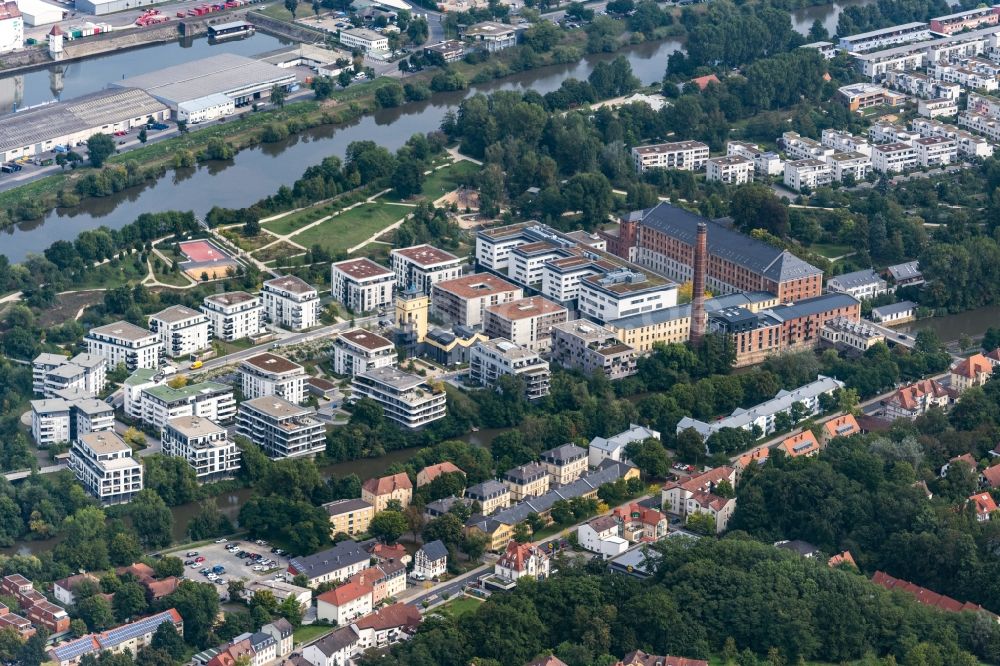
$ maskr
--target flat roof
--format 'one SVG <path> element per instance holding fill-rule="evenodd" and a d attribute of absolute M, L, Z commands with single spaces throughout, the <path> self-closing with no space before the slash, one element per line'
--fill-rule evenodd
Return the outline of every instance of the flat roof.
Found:
<path fill-rule="evenodd" d="M 383 367 L 374 369 L 357 376 L 370 379 L 379 383 L 387 385 L 401 391 L 409 390 L 425 383 L 425 381 L 422 377 L 404 372 L 396 368 L 390 367 Z"/>
<path fill-rule="evenodd" d="M 132 341 L 139 341 L 155 335 L 147 329 L 137 326 L 129 322 L 123 320 L 110 324 L 92 328 L 89 333 L 112 337 Z"/>
<path fill-rule="evenodd" d="M 547 315 L 561 312 L 566 313 L 567 309 L 541 296 L 533 296 L 501 304 L 490 306 L 485 311 L 508 320 L 518 320 Z"/>
<path fill-rule="evenodd" d="M 375 350 L 382 349 L 386 347 L 395 347 L 391 341 L 376 333 L 359 328 L 344 332 L 339 336 L 356 346 L 371 350 Z"/>
<path fill-rule="evenodd" d="M 923 28 L 928 28 L 928 24 L 921 22 L 913 22 L 903 24 L 847 36 L 840 39 L 843 41 L 857 41 L 878 36 Z"/>
<path fill-rule="evenodd" d="M 79 441 L 93 451 L 98 455 L 118 452 L 123 451 L 131 451 L 131 448 L 126 444 L 122 438 L 112 431 L 103 431 L 87 433 L 79 436 Z"/>
<path fill-rule="evenodd" d="M 304 371 L 302 366 L 285 358 L 269 352 L 265 352 L 243 360 L 242 364 L 251 366 L 257 369 L 267 372 L 281 374 L 297 371 Z"/>
<path fill-rule="evenodd" d="M 389 269 L 367 258 L 361 258 L 334 263 L 333 266 L 348 276 L 357 280 L 362 280 L 375 277 L 392 276 L 393 272 Z"/>
<path fill-rule="evenodd" d="M 190 416 L 180 416 L 168 420 L 167 423 L 171 428 L 188 437 L 193 437 L 209 435 L 221 432 L 225 432 L 225 428 L 204 417 Z"/>
<path fill-rule="evenodd" d="M 697 148 L 703 148 L 707 151 L 709 149 L 708 145 L 702 142 L 690 140 L 684 141 L 637 146 L 633 148 L 633 152 L 640 154 L 657 154 L 663 152 L 682 150 L 689 150 Z"/>
<path fill-rule="evenodd" d="M 230 306 L 258 299 L 260 298 L 243 291 L 235 291 L 233 292 L 227 292 L 210 296 L 206 296 L 204 300 L 210 302 L 223 306 Z"/>
<path fill-rule="evenodd" d="M 438 282 L 433 285 L 432 290 L 441 290 L 462 298 L 475 298 L 513 291 L 519 291 L 521 288 L 490 273 L 471 274 L 450 280 Z"/>
<path fill-rule="evenodd" d="M 341 34 L 347 34 L 355 36 L 368 41 L 376 41 L 386 39 L 387 36 L 371 30 L 363 28 L 353 28 L 349 29 L 341 30 Z"/>
<path fill-rule="evenodd" d="M 457 256 L 427 244 L 423 244 L 406 248 L 392 250 L 390 254 L 403 256 L 412 262 L 422 267 L 430 267 L 445 263 L 455 262 L 461 260 Z"/>
<path fill-rule="evenodd" d="M 291 293 L 302 294 L 318 291 L 316 288 L 295 275 L 288 275 L 264 281 L 264 285 L 274 287 Z"/>
<path fill-rule="evenodd" d="M 168 385 L 158 385 L 143 389 L 144 392 L 164 402 L 169 403 L 178 400 L 185 400 L 201 394 L 224 392 L 233 390 L 231 385 L 207 381 L 187 385 L 180 388 L 174 388 Z"/>
<path fill-rule="evenodd" d="M 154 319 L 169 323 L 175 323 L 187 320 L 193 318 L 201 318 L 205 316 L 203 313 L 182 305 L 173 305 L 155 314 L 150 315 L 150 319 Z"/>
<path fill-rule="evenodd" d="M 297 417 L 310 416 L 315 412 L 311 408 L 303 407 L 294 404 L 277 396 L 263 396 L 255 399 L 245 401 L 240 404 L 240 408 L 245 406 L 253 409 L 253 410 L 278 419 Z"/>
<path fill-rule="evenodd" d="M 47 141 L 59 137 L 91 131 L 99 131 L 104 126 L 139 117 L 143 117 L 165 111 L 167 107 L 142 90 L 122 86 L 112 90 L 104 90 L 62 102 L 58 102 L 4 116 L 0 126 L 0 151 L 5 151 Z"/>
<path fill-rule="evenodd" d="M 484 21 L 467 27 L 463 34 L 472 36 L 489 35 L 506 34 L 517 31 L 514 26 L 492 21 Z"/>
<path fill-rule="evenodd" d="M 140 88 L 158 99 L 176 103 L 198 99 L 217 93 L 231 93 L 254 87 L 267 87 L 276 83 L 294 81 L 294 74 L 271 64 L 230 53 L 221 53 L 206 58 L 161 69 L 113 83 L 116 87 Z"/>

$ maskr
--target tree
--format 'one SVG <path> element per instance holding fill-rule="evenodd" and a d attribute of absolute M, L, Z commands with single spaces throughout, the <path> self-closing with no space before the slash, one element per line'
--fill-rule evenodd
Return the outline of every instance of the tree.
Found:
<path fill-rule="evenodd" d="M 369 533 L 385 543 L 394 543 L 407 530 L 407 522 L 402 512 L 386 510 L 378 513 L 371 520 L 369 526 Z"/>
<path fill-rule="evenodd" d="M 339 72 L 337 76 L 337 81 L 340 86 L 345 88 L 349 86 L 352 80 L 352 72 L 346 69 Z"/>
<path fill-rule="evenodd" d="M 786 237 L 789 231 L 788 212 L 786 207 L 780 200 L 771 188 L 761 183 L 752 183 L 738 187 L 732 196 L 730 204 L 730 213 L 736 225 L 741 231 L 748 233 L 754 229 L 761 228 L 780 238 Z"/>
<path fill-rule="evenodd" d="M 585 172 L 576 174 L 570 178 L 563 190 L 563 194 L 567 201 L 572 202 L 572 206 L 582 213 L 581 221 L 585 228 L 590 229 L 607 221 L 613 202 L 612 188 L 607 178 L 601 173 Z"/>
<path fill-rule="evenodd" d="M 287 10 L 291 14 L 293 19 L 296 17 L 296 13 L 298 5 L 298 0 L 284 0 L 284 6 Z"/>
<path fill-rule="evenodd" d="M 173 623 L 161 623 L 153 635 L 150 645 L 153 649 L 163 650 L 170 654 L 173 659 L 178 660 L 186 654 L 187 650 L 182 637 L 178 633 Z"/>
<path fill-rule="evenodd" d="M 686 522 L 686 526 L 689 530 L 698 534 L 706 535 L 712 535 L 716 534 L 716 524 L 715 520 L 710 514 L 698 512 L 689 515 Z"/>
<path fill-rule="evenodd" d="M 283 108 L 288 92 L 286 87 L 276 84 L 272 86 L 270 93 L 270 100 L 280 108 Z M 286 0 L 286 8 L 290 0 Z M 294 10 L 290 9 L 290 11 L 294 14 Z M 294 1 L 297 7 L 297 0 Z"/>
<path fill-rule="evenodd" d="M 391 183 L 397 196 L 401 198 L 405 199 L 418 194 L 422 191 L 422 186 L 425 179 L 424 170 L 422 166 L 418 161 L 408 158 L 400 159 L 391 178 Z"/>
<path fill-rule="evenodd" d="M 218 594 L 214 585 L 198 583 L 184 579 L 175 591 L 163 599 L 163 608 L 175 607 L 182 618 L 184 623 L 184 637 L 187 642 L 196 647 L 206 647 L 211 641 L 211 631 L 218 614 L 219 606 Z"/>
<path fill-rule="evenodd" d="M 427 543 L 438 539 L 447 545 L 452 546 L 461 543 L 463 536 L 463 523 L 458 517 L 451 513 L 447 513 L 428 522 L 422 533 L 423 542 Z"/>
<path fill-rule="evenodd" d="M 125 581 L 114 594 L 113 601 L 113 608 L 116 621 L 120 624 L 125 622 L 131 618 L 140 616 L 148 607 L 145 590 L 139 583 L 132 581 Z"/>
<path fill-rule="evenodd" d="M 214 499 L 209 499 L 203 503 L 199 512 L 188 524 L 188 533 L 192 540 L 197 541 L 209 538 L 213 538 L 233 532 L 233 524 L 219 509 Z"/>
<path fill-rule="evenodd" d="M 682 461 L 689 462 L 698 462 L 702 460 L 705 454 L 705 445 L 699 433 L 692 428 L 688 428 L 677 434 L 675 447 L 678 456 Z"/>
<path fill-rule="evenodd" d="M 808 35 L 811 42 L 826 41 L 829 37 L 829 33 L 823 23 L 818 19 L 816 19 L 811 26 Z"/>
<path fill-rule="evenodd" d="M 301 625 L 304 614 L 304 609 L 299 603 L 294 595 L 290 595 L 282 602 L 278 606 L 276 611 L 279 616 L 283 617 L 291 623 L 293 627 L 297 627 Z"/>
<path fill-rule="evenodd" d="M 138 140 L 143 144 L 147 143 L 148 137 L 147 131 L 144 126 L 139 132 L 137 136 Z"/>
<path fill-rule="evenodd" d="M 176 123 L 179 133 L 183 134 L 187 133 L 188 129 L 187 121 L 183 120 L 177 120 Z"/>
<path fill-rule="evenodd" d="M 478 561 L 484 554 L 489 541 L 487 536 L 478 531 L 470 531 L 463 539 L 461 546 L 461 550 L 473 561 Z"/>
<path fill-rule="evenodd" d="M 626 448 L 626 455 L 647 477 L 665 477 L 670 467 L 670 460 L 665 449 L 660 441 L 655 438 L 649 438 L 641 442 L 630 443 Z"/>
<path fill-rule="evenodd" d="M 96 168 L 102 167 L 108 158 L 116 153 L 116 146 L 113 137 L 106 134 L 98 133 L 91 136 L 87 141 L 88 155 L 91 165 Z"/>
<path fill-rule="evenodd" d="M 376 101 L 381 108 L 392 108 L 400 106 L 404 100 L 404 91 L 402 86 L 394 81 L 378 88 L 375 92 L 375 97 Z"/>
<path fill-rule="evenodd" d="M 88 629 L 92 632 L 96 632 L 103 631 L 115 625 L 115 617 L 110 602 L 104 597 L 99 595 L 95 595 L 78 601 L 76 605 L 76 611 L 78 615 L 87 625 Z"/>
<path fill-rule="evenodd" d="M 162 498 L 150 489 L 146 488 L 138 493 L 128 506 L 128 510 L 133 522 L 133 526 L 141 542 L 148 548 L 157 548 L 169 545 L 172 540 L 172 533 L 173 515 Z"/>
<path fill-rule="evenodd" d="M 44 627 L 38 627 L 35 634 L 26 640 L 19 651 L 16 659 L 18 666 L 40 666 L 43 662 L 47 661 L 47 656 L 46 652 L 49 633 Z"/>
<path fill-rule="evenodd" d="M 135 533 L 123 531 L 115 534 L 110 540 L 108 544 L 108 555 L 112 564 L 116 566 L 127 566 L 137 561 L 142 555 L 142 546 L 139 542 L 138 538 Z"/>
<path fill-rule="evenodd" d="M 182 560 L 175 556 L 164 556 L 155 560 L 153 567 L 156 578 L 175 577 L 182 577 L 184 574 L 184 565 Z"/>

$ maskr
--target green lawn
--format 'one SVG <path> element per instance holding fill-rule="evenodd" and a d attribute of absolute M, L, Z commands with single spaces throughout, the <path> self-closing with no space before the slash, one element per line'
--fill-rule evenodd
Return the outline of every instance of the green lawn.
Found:
<path fill-rule="evenodd" d="M 337 210 L 337 205 L 326 203 L 322 205 L 309 207 L 302 210 L 285 216 L 276 220 L 264 223 L 262 226 L 272 233 L 279 235 L 286 235 L 308 224 Z"/>
<path fill-rule="evenodd" d="M 406 216 L 410 211 L 406 208 L 379 203 L 370 203 L 359 206 L 333 217 L 318 225 L 291 237 L 298 244 L 308 247 L 318 244 L 328 251 L 333 252 L 350 248 L 356 245 Z"/>
<path fill-rule="evenodd" d="M 820 255 L 830 259 L 854 252 L 855 248 L 847 245 L 825 244 L 815 244 L 807 248 L 810 250 Z"/>
<path fill-rule="evenodd" d="M 293 640 L 294 644 L 309 643 L 328 633 L 332 632 L 337 627 L 313 625 L 303 625 L 293 631 Z"/>
<path fill-rule="evenodd" d="M 440 613 L 445 616 L 455 619 L 464 615 L 475 611 L 483 602 L 476 598 L 465 596 L 459 596 L 438 607 L 434 608 L 434 612 Z"/>
<path fill-rule="evenodd" d="M 458 187 L 466 176 L 480 172 L 481 167 L 466 160 L 461 160 L 449 166 L 433 171 L 426 179 L 422 188 L 423 194 L 431 200 L 435 200 Z"/>
<path fill-rule="evenodd" d="M 73 288 L 79 290 L 95 288 L 112 288 L 143 279 L 148 273 L 148 268 L 145 263 L 136 264 L 136 255 L 131 255 L 123 259 L 111 261 L 88 271 L 85 279 L 81 282 L 74 283 Z"/>

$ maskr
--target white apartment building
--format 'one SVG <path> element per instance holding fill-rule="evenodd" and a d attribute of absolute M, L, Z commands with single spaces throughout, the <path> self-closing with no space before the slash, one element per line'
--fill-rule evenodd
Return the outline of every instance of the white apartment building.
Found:
<path fill-rule="evenodd" d="M 732 185 L 741 185 L 751 181 L 755 170 L 754 162 L 750 159 L 737 155 L 718 157 L 709 159 L 706 165 L 706 180 L 721 182 Z"/>
<path fill-rule="evenodd" d="M 587 276 L 603 274 L 616 265 L 604 259 L 596 259 L 586 256 L 571 256 L 552 260 L 547 262 L 542 266 L 541 275 L 542 279 L 541 290 L 542 294 L 559 303 L 569 303 L 574 302 L 579 298 L 580 282 Z"/>
<path fill-rule="evenodd" d="M 952 83 L 933 78 L 926 75 L 911 71 L 888 71 L 886 75 L 886 84 L 897 90 L 925 99 L 939 99 L 958 100 L 962 92 L 962 86 L 956 83 Z"/>
<path fill-rule="evenodd" d="M 565 257 L 565 252 L 562 246 L 548 241 L 540 241 L 521 245 L 510 251 L 510 264 L 508 270 L 508 276 L 517 283 L 526 286 L 537 286 L 542 282 L 544 266 L 549 262 Z"/>
<path fill-rule="evenodd" d="M 907 143 L 915 137 L 917 133 L 907 130 L 905 127 L 886 122 L 875 122 L 869 129 L 869 137 L 872 142 L 877 144 L 886 143 Z"/>
<path fill-rule="evenodd" d="M 325 450 L 325 429 L 323 424 L 314 417 L 314 410 L 296 405 L 277 396 L 269 396 L 246 400 L 239 405 L 237 416 L 237 432 L 257 445 L 272 459 L 278 459 L 314 455 Z"/>
<path fill-rule="evenodd" d="M 834 276 L 827 280 L 827 287 L 828 291 L 847 294 L 859 300 L 871 299 L 890 292 L 886 279 L 881 278 L 873 269 L 867 269 Z"/>
<path fill-rule="evenodd" d="M 825 160 L 810 158 L 786 162 L 784 168 L 783 182 L 788 187 L 796 191 L 800 191 L 804 188 L 814 189 L 832 182 L 833 176 L 833 168 Z"/>
<path fill-rule="evenodd" d="M 967 101 L 967 111 L 971 113 L 979 113 L 995 120 L 1000 119 L 1000 98 L 980 93 L 969 91 Z"/>
<path fill-rule="evenodd" d="M 1000 122 L 980 113 L 963 112 L 959 114 L 958 119 L 959 126 L 983 135 L 988 139 L 995 142 L 1000 142 Z"/>
<path fill-rule="evenodd" d="M 263 329 L 263 306 L 261 298 L 242 291 L 235 291 L 205 297 L 201 310 L 208 318 L 211 335 L 215 338 L 231 342 L 260 334 Z"/>
<path fill-rule="evenodd" d="M 631 152 L 634 165 L 637 171 L 641 173 L 653 168 L 684 170 L 701 170 L 709 158 L 709 148 L 706 144 L 696 141 L 683 141 L 668 143 L 647 145 L 632 147 Z"/>
<path fill-rule="evenodd" d="M 999 86 L 996 72 L 986 71 L 981 71 L 974 66 L 970 67 L 962 63 L 940 61 L 927 66 L 928 75 L 935 79 L 950 83 L 957 84 L 967 89 L 985 92 L 992 92 L 997 90 Z"/>
<path fill-rule="evenodd" d="M 423 378 L 403 372 L 393 367 L 380 367 L 355 376 L 352 382 L 353 399 L 371 398 L 381 406 L 385 417 L 404 427 L 412 429 L 419 428 L 446 416 L 446 394 L 442 388 L 429 385 Z"/>
<path fill-rule="evenodd" d="M 162 451 L 164 455 L 184 458 L 193 469 L 199 482 L 207 482 L 233 477 L 240 467 L 240 452 L 236 444 L 229 439 L 227 430 L 208 419 L 191 416 L 183 416 L 168 420 L 161 433 Z"/>
<path fill-rule="evenodd" d="M 950 117 L 958 114 L 958 105 L 957 100 L 953 99 L 935 98 L 937 99 L 924 99 L 918 100 L 918 115 L 929 118 L 940 117 Z"/>
<path fill-rule="evenodd" d="M 186 357 L 209 347 L 211 339 L 209 318 L 203 313 L 181 305 L 173 305 L 149 317 L 150 330 L 158 336 L 167 356 L 174 358 Z"/>
<path fill-rule="evenodd" d="M 311 328 L 319 323 L 319 308 L 320 300 L 316 288 L 295 276 L 285 276 L 264 282 L 262 292 L 263 307 L 265 315 L 270 322 L 287 329 L 296 331 Z"/>
<path fill-rule="evenodd" d="M 70 425 L 72 438 L 77 439 L 86 434 L 95 432 L 112 431 L 115 423 L 114 416 L 114 409 L 110 404 L 95 398 L 84 398 L 82 399 L 68 401 L 70 406 L 72 419 Z"/>
<path fill-rule="evenodd" d="M 784 162 L 778 153 L 767 151 L 763 151 L 755 144 L 738 141 L 728 141 L 727 146 L 727 155 L 744 157 L 753 161 L 755 173 L 760 175 L 769 176 L 782 175 Z"/>
<path fill-rule="evenodd" d="M 388 37 L 384 34 L 363 28 L 353 28 L 339 30 L 339 40 L 342 45 L 350 49 L 357 48 L 365 52 L 376 51 L 389 51 Z"/>
<path fill-rule="evenodd" d="M 215 382 L 203 382 L 187 385 L 180 388 L 173 388 L 165 384 L 155 382 L 151 385 L 143 385 L 138 392 L 138 404 L 129 403 L 130 410 L 139 412 L 138 418 L 144 423 L 156 430 L 161 430 L 169 420 L 183 416 L 191 416 L 209 419 L 217 423 L 230 423 L 236 414 L 236 404 L 232 385 Z"/>
<path fill-rule="evenodd" d="M 120 321 L 115 323 L 90 329 L 85 338 L 88 353 L 102 357 L 108 369 L 114 369 L 121 363 L 130 372 L 140 368 L 158 368 L 161 364 L 164 352 L 163 346 L 158 336 L 150 331 L 125 321 Z"/>
<path fill-rule="evenodd" d="M 923 137 L 938 136 L 955 139 L 959 154 L 968 157 L 979 157 L 984 158 L 993 155 L 993 147 L 987 140 L 960 129 L 956 126 L 925 118 L 916 118 L 912 123 L 913 130 Z"/>
<path fill-rule="evenodd" d="M 913 22 L 904 24 L 839 38 L 838 47 L 842 50 L 852 52 L 860 52 L 886 48 L 892 46 L 929 39 L 931 35 L 928 23 Z"/>
<path fill-rule="evenodd" d="M 166 377 L 154 369 L 137 369 L 122 383 L 123 405 L 123 410 L 127 416 L 133 419 L 141 420 L 143 407 L 142 390 L 160 385 L 165 381 Z"/>
<path fill-rule="evenodd" d="M 32 361 L 33 391 L 47 398 L 56 397 L 56 392 L 68 390 L 96 397 L 106 386 L 106 363 L 103 357 L 86 353 L 80 353 L 70 359 L 58 354 L 42 353 Z"/>
<path fill-rule="evenodd" d="M 869 156 L 859 152 L 838 152 L 828 158 L 828 163 L 832 168 L 832 179 L 842 183 L 847 176 L 852 176 L 856 182 L 863 181 L 871 169 L 871 160 Z"/>
<path fill-rule="evenodd" d="M 795 160 L 814 159 L 823 160 L 834 153 L 834 149 L 814 140 L 789 131 L 783 133 L 780 142 L 790 160 Z"/>
<path fill-rule="evenodd" d="M 911 145 L 915 152 L 917 163 L 923 167 L 932 167 L 950 164 L 957 160 L 957 144 L 954 139 L 943 137 L 922 137 L 912 140 Z"/>
<path fill-rule="evenodd" d="M 7 2 L 0 2 L 0 54 L 23 48 L 24 44 L 24 19 L 16 2 L 11 1 Z"/>
<path fill-rule="evenodd" d="M 396 366 L 398 356 L 393 342 L 376 333 L 359 328 L 344 332 L 333 341 L 333 354 L 334 372 L 351 377 L 378 368 Z"/>
<path fill-rule="evenodd" d="M 88 492 L 104 504 L 115 504 L 129 501 L 143 489 L 143 466 L 133 458 L 131 448 L 114 432 L 88 433 L 74 442 L 70 452 L 69 467 Z"/>
<path fill-rule="evenodd" d="M 486 310 L 483 329 L 489 337 L 509 340 L 518 345 L 537 352 L 544 352 L 551 348 L 551 334 L 553 326 L 567 321 L 568 317 L 567 309 L 541 296 L 535 296 L 503 304 L 491 306 Z"/>
<path fill-rule="evenodd" d="M 872 168 L 879 173 L 900 173 L 913 168 L 917 166 L 917 160 L 916 153 L 913 147 L 905 143 L 878 144 L 873 148 Z"/>
<path fill-rule="evenodd" d="M 266 352 L 243 360 L 239 368 L 243 397 L 247 399 L 269 396 L 278 396 L 297 405 L 305 399 L 305 383 L 308 377 L 303 367 L 281 356 Z"/>
<path fill-rule="evenodd" d="M 578 310 L 582 315 L 601 323 L 633 315 L 645 313 L 672 307 L 677 304 L 677 284 L 652 273 L 644 273 L 623 267 L 604 274 L 587 276 L 581 280 L 579 289 Z"/>
<path fill-rule="evenodd" d="M 387 268 L 367 258 L 361 258 L 334 263 L 331 267 L 331 291 L 333 298 L 355 313 L 370 312 L 393 305 L 395 278 L 395 274 Z"/>
<path fill-rule="evenodd" d="M 854 152 L 861 153 L 869 157 L 871 156 L 871 146 L 869 142 L 866 138 L 857 136 L 848 132 L 844 132 L 831 129 L 824 129 L 821 136 L 821 144 L 842 153 L 849 153 Z"/>
<path fill-rule="evenodd" d="M 484 314 L 487 307 L 522 298 L 523 289 L 490 273 L 478 273 L 436 283 L 432 286 L 431 293 L 432 310 L 438 317 L 462 326 L 476 327 L 482 324 Z"/>
<path fill-rule="evenodd" d="M 71 410 L 69 404 L 66 400 L 56 398 L 31 401 L 32 422 L 31 427 L 33 440 L 39 448 L 46 448 L 52 445 L 71 441 Z"/>
<path fill-rule="evenodd" d="M 431 286 L 435 283 L 456 278 L 461 275 L 462 260 L 454 255 L 429 245 L 425 244 L 399 249 L 393 249 L 390 253 L 390 265 L 395 275 L 395 282 L 401 290 L 409 290 L 426 295 L 431 294 Z"/>
<path fill-rule="evenodd" d="M 495 389 L 501 376 L 510 375 L 521 377 L 525 384 L 525 396 L 530 400 L 543 397 L 549 393 L 551 376 L 548 362 L 543 360 L 537 353 L 521 347 L 507 340 L 498 339 L 477 343 L 470 352 L 470 382 Z"/>

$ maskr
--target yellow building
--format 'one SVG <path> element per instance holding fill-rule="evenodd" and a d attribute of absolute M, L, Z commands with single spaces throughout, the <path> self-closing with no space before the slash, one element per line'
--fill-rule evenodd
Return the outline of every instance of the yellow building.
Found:
<path fill-rule="evenodd" d="M 504 482 L 510 490 L 512 501 L 519 502 L 526 498 L 541 496 L 549 490 L 550 478 L 548 471 L 544 466 L 536 463 L 529 463 L 508 470 L 504 475 Z"/>
<path fill-rule="evenodd" d="M 487 541 L 486 550 L 493 552 L 503 550 L 514 536 L 514 525 L 488 518 L 482 520 L 466 526 L 465 530 L 466 534 L 475 533 L 482 534 L 487 537 Z"/>
<path fill-rule="evenodd" d="M 345 499 L 328 503 L 323 505 L 329 516 L 330 523 L 331 537 L 339 533 L 351 535 L 362 534 L 367 532 L 371 520 L 375 513 L 373 505 L 363 499 Z"/>
<path fill-rule="evenodd" d="M 508 508 L 511 502 L 511 494 L 509 489 L 505 484 L 495 480 L 488 480 L 467 488 L 465 494 L 465 498 L 477 502 L 481 505 L 481 513 L 488 516 L 498 510 Z"/>
<path fill-rule="evenodd" d="M 368 479 L 362 486 L 362 500 L 371 504 L 374 508 L 375 513 L 385 510 L 390 500 L 398 500 L 403 508 L 407 507 L 412 501 L 413 485 L 406 473 L 399 473 L 391 476 Z"/>
<path fill-rule="evenodd" d="M 689 305 L 682 305 L 605 322 L 619 340 L 635 349 L 637 354 L 649 354 L 656 343 L 672 344 L 686 342 L 690 334 L 691 315 Z"/>
<path fill-rule="evenodd" d="M 396 295 L 395 305 L 396 323 L 399 329 L 405 332 L 412 333 L 415 337 L 415 342 L 422 343 L 426 337 L 428 330 L 428 315 L 430 300 L 428 296 L 420 293 L 412 292 L 403 292 Z"/>

